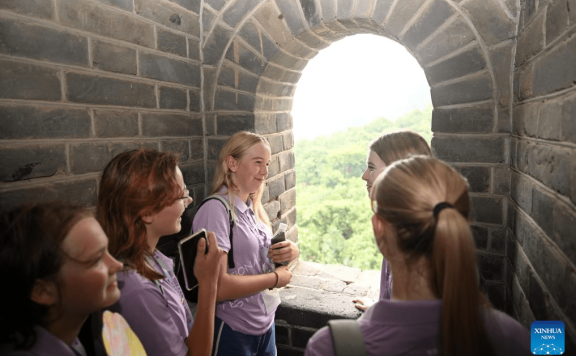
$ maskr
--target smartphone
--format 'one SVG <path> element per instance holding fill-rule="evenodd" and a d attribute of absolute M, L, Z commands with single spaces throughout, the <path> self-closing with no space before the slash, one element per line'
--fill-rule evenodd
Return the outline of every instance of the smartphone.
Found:
<path fill-rule="evenodd" d="M 281 223 L 278 230 L 274 236 L 271 240 L 271 245 L 281 242 L 286 240 L 285 236 L 285 232 L 287 227 L 287 225 L 283 223 Z M 286 262 L 276 263 L 274 263 L 276 268 L 277 267 L 288 264 L 287 260 Z"/>
<path fill-rule="evenodd" d="M 185 288 L 190 291 L 198 286 L 198 281 L 194 274 L 193 269 L 199 241 L 203 238 L 206 242 L 205 254 L 207 254 L 209 247 L 206 230 L 202 229 L 197 232 L 179 241 L 178 246 L 185 284 Z"/>

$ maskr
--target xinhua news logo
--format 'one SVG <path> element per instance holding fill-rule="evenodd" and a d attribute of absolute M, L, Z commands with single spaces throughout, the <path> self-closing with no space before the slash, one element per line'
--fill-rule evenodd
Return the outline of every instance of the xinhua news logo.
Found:
<path fill-rule="evenodd" d="M 531 350 L 534 355 L 562 355 L 565 351 L 565 327 L 563 321 L 534 321 L 531 325 Z"/>

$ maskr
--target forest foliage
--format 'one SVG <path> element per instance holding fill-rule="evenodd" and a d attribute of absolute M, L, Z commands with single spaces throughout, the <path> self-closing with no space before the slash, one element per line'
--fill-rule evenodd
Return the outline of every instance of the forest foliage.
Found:
<path fill-rule="evenodd" d="M 302 260 L 328 264 L 338 264 L 364 269 L 380 269 L 382 259 L 374 240 L 370 219 L 372 215 L 365 182 L 360 178 L 366 166 L 366 159 L 370 142 L 381 134 L 402 129 L 410 129 L 419 133 L 429 144 L 432 137 L 431 126 L 432 105 L 422 109 L 415 109 L 393 122 L 385 118 L 379 118 L 363 126 L 351 127 L 346 130 L 308 140 L 297 140 L 294 148 L 296 165 L 297 197 L 296 202 L 298 233 Z"/>

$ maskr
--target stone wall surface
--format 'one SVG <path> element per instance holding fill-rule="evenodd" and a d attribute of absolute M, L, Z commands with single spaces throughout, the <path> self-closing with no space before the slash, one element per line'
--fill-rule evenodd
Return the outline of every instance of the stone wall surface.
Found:
<path fill-rule="evenodd" d="M 253 130 L 265 135 L 272 146 L 272 162 L 262 202 L 275 228 L 281 222 L 289 224 L 288 237 L 298 240 L 291 106 L 293 96 L 303 69 L 314 56 L 333 42 L 358 33 L 372 33 L 400 42 L 418 60 L 429 82 L 434 109 L 432 120 L 434 154 L 454 165 L 469 180 L 473 206 L 473 226 L 483 284 L 492 303 L 528 325 L 536 319 L 563 319 L 568 333 L 567 346 L 576 351 L 576 232 L 576 65 L 576 4 L 574 0 L 348 0 L 8 0 L 0 1 L 0 210 L 22 203 L 65 198 L 90 207 L 95 204 L 101 170 L 112 157 L 122 151 L 142 147 L 180 153 L 183 174 L 196 203 L 208 194 L 218 152 L 228 137 L 239 130 Z M 299 354 L 313 326 L 292 329 L 284 354 Z M 278 324 L 298 326 L 310 312 L 305 305 L 288 302 L 285 290 L 283 312 L 303 313 L 303 318 Z M 295 277 L 294 284 L 321 283 L 318 278 Z"/>

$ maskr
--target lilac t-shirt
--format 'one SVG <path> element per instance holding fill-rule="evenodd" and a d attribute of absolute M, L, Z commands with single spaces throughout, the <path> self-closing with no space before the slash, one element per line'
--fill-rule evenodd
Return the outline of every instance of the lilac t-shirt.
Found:
<path fill-rule="evenodd" d="M 165 355 L 185 355 L 188 350 L 185 340 L 189 334 L 186 310 L 179 285 L 173 286 L 168 278 L 159 280 L 160 288 L 153 282 L 143 277 L 134 270 L 124 270 L 117 273 L 118 282 L 121 292 L 120 300 L 110 309 L 121 314 L 141 341 L 148 355 L 160 356 Z M 178 282 L 173 273 L 173 261 L 158 251 L 155 251 L 154 260 L 150 261 L 151 266 L 159 273 L 164 275 L 163 270 L 156 260 L 161 259 L 170 270 L 173 281 Z"/>
<path fill-rule="evenodd" d="M 389 353 L 401 355 L 436 355 L 441 311 L 441 300 L 405 301 L 381 300 L 369 308 L 366 312 L 358 321 L 363 335 L 368 355 L 383 355 Z M 499 311 L 493 310 L 487 310 L 485 314 L 485 323 L 492 345 L 499 356 L 531 355 L 530 348 L 530 336 L 528 330 L 511 317 Z M 307 344 L 305 356 L 327 356 L 334 355 L 333 341 L 328 327 L 324 327 L 314 334 Z"/>
<path fill-rule="evenodd" d="M 229 274 L 246 275 L 256 275 L 264 273 L 263 264 L 266 271 L 271 271 L 270 261 L 267 257 L 272 236 L 270 228 L 258 219 L 251 207 L 235 196 L 235 211 L 237 219 L 233 229 L 234 258 L 235 268 L 227 270 Z M 261 335 L 270 329 L 274 320 L 276 306 L 267 314 L 263 298 L 263 291 L 250 296 L 234 300 L 218 302 L 216 308 L 216 316 L 222 320 L 235 331 L 250 335 Z M 229 233 L 230 228 L 228 214 L 222 202 L 215 199 L 205 202 L 195 216 L 193 222 L 193 231 L 195 232 L 203 228 L 215 233 L 219 247 L 228 252 L 230 248 Z M 225 188 L 221 193 L 225 199 L 228 199 Z"/>
<path fill-rule="evenodd" d="M 0 347 L 0 355 L 11 356 L 26 356 L 30 355 L 53 356 L 85 356 L 86 354 L 80 342 L 76 338 L 72 346 L 68 345 L 51 333 L 42 327 L 35 327 L 37 338 L 35 343 L 30 350 L 14 350 L 11 346 L 7 345 L 3 347 Z"/>

